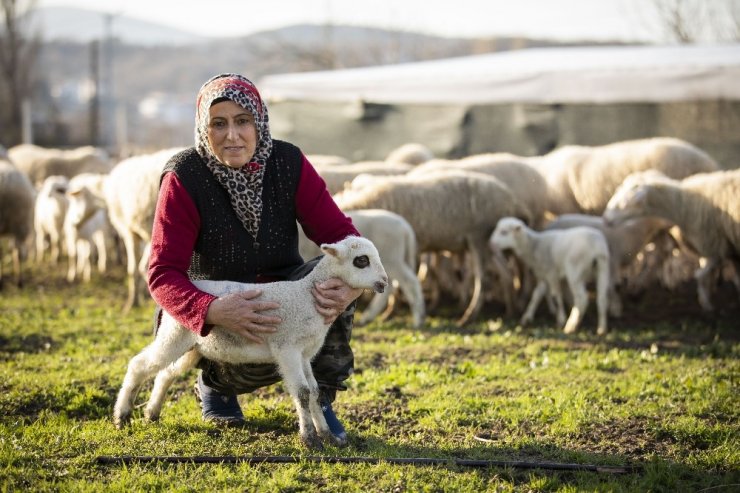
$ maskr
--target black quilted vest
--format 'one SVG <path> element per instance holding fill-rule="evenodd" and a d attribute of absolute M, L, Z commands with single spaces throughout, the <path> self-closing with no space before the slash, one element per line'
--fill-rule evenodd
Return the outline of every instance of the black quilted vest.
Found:
<path fill-rule="evenodd" d="M 298 239 L 295 204 L 295 197 L 301 172 L 302 158 L 298 148 L 286 142 L 274 140 L 272 154 L 266 163 L 262 195 L 263 207 L 258 235 L 256 242 L 239 220 L 231 205 L 228 194 L 204 164 L 194 148 L 187 149 L 173 156 L 164 168 L 162 173 L 174 172 L 191 196 L 200 215 L 201 227 L 195 246 L 188 272 L 191 279 L 229 280 L 243 282 L 285 279 L 288 273 L 304 262 L 298 252 Z"/>

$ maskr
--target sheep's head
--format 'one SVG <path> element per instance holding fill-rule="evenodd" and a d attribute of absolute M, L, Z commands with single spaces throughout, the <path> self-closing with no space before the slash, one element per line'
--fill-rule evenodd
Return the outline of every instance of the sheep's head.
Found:
<path fill-rule="evenodd" d="M 522 220 L 514 217 L 504 217 L 498 221 L 496 226 L 489 240 L 489 246 L 493 249 L 503 250 L 514 249 L 517 244 L 517 238 L 523 233 L 526 226 Z"/>
<path fill-rule="evenodd" d="M 628 175 L 616 190 L 610 199 L 603 213 L 604 222 L 609 226 L 614 226 L 622 224 L 631 219 L 645 216 L 649 192 L 652 186 L 672 185 L 676 182 L 657 170 L 647 170 Z"/>
<path fill-rule="evenodd" d="M 353 288 L 372 289 L 381 294 L 388 285 L 388 278 L 381 261 L 380 256 L 375 246 L 370 240 L 360 237 L 349 237 L 341 241 L 333 244 L 322 244 L 321 249 L 327 255 L 332 257 L 338 266 L 334 269 L 334 274 L 341 278 Z"/>

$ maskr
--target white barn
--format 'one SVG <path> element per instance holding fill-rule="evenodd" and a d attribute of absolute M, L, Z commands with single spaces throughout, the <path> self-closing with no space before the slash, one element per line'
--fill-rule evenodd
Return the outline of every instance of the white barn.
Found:
<path fill-rule="evenodd" d="M 725 167 L 737 167 L 740 162 L 740 44 L 698 45 L 537 48 L 425 62 L 343 70 L 277 75 L 262 78 L 259 85 L 270 106 L 271 127 L 275 136 L 294 142 L 309 153 L 342 155 L 351 159 L 381 159 L 402 143 L 417 142 L 428 145 L 439 157 L 457 157 L 476 153 L 505 151 L 523 155 L 537 155 L 566 144 L 597 145 L 621 140 L 657 136 L 675 136 L 703 147 Z"/>

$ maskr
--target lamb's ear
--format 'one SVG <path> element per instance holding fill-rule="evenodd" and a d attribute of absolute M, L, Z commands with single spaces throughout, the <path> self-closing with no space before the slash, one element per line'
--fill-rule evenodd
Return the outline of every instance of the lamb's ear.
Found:
<path fill-rule="evenodd" d="M 338 258 L 345 257 L 348 255 L 348 248 L 345 244 L 341 243 L 335 243 L 333 244 L 322 244 L 321 249 L 326 255 L 331 255 Z"/>

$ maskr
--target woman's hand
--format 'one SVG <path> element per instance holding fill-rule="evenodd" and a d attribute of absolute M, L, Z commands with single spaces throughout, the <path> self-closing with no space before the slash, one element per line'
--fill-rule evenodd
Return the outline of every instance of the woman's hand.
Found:
<path fill-rule="evenodd" d="M 364 290 L 352 288 L 342 280 L 337 278 L 331 278 L 323 282 L 315 284 L 312 291 L 315 301 L 315 306 L 318 313 L 324 317 L 325 323 L 332 323 L 347 307 L 353 301 L 359 297 Z"/>
<path fill-rule="evenodd" d="M 259 334 L 268 334 L 276 331 L 276 325 L 283 321 L 279 317 L 261 314 L 262 311 L 278 308 L 280 304 L 276 302 L 254 299 L 262 294 L 262 290 L 250 290 L 239 293 L 232 293 L 216 299 L 211 302 L 206 317 L 205 323 L 218 325 L 253 342 L 262 343 L 263 339 Z"/>

